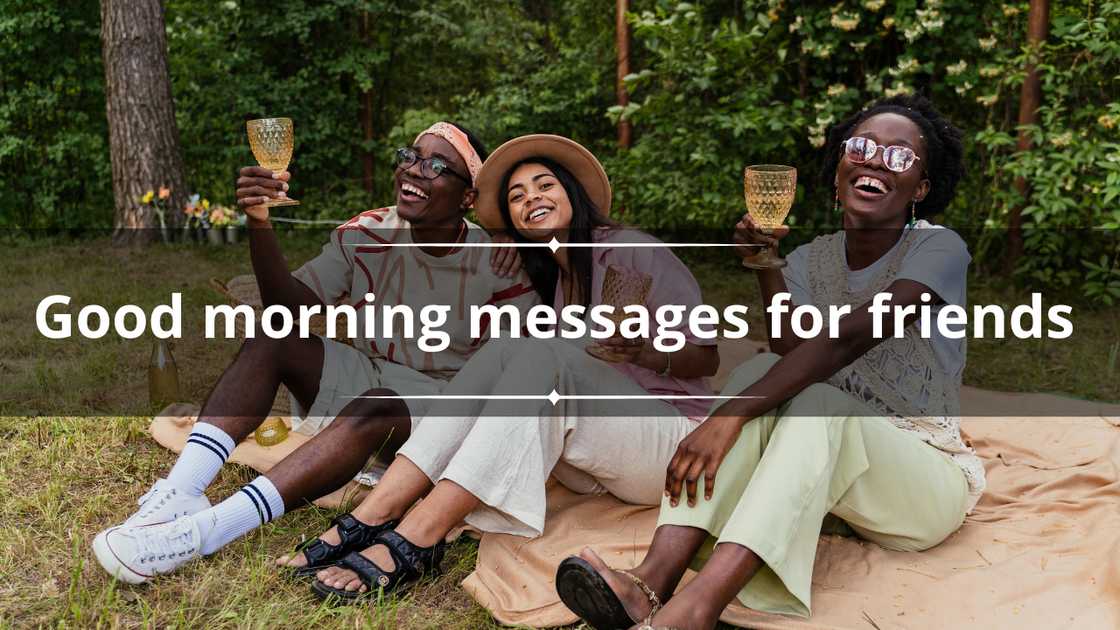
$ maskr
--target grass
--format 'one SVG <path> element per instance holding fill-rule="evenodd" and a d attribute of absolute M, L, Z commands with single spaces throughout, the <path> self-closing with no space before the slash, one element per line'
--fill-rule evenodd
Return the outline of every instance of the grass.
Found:
<path fill-rule="evenodd" d="M 142 588 L 122 585 L 109 580 L 88 551 L 95 532 L 120 521 L 134 509 L 134 499 L 171 465 L 174 457 L 147 437 L 146 368 L 151 348 L 149 339 L 48 341 L 35 333 L 34 312 L 39 299 L 54 292 L 73 296 L 75 305 L 97 302 L 112 307 L 131 302 L 147 308 L 167 301 L 170 290 L 183 292 L 184 337 L 174 348 L 185 400 L 200 402 L 238 347 L 235 341 L 200 340 L 202 304 L 221 301 L 208 285 L 210 277 L 226 279 L 250 271 L 246 246 L 219 248 L 176 246 L 137 251 L 114 250 L 103 241 L 10 243 L 0 255 L 0 331 L 0 437 L 4 438 L 0 477 L 0 626 L 103 626 L 256 627 L 328 625 L 343 627 L 406 628 L 495 628 L 497 624 L 457 586 L 472 568 L 477 548 L 471 541 L 455 545 L 446 562 L 447 574 L 404 597 L 365 607 L 331 608 L 318 606 L 305 583 L 290 581 L 272 568 L 271 559 L 327 527 L 331 514 L 313 509 L 298 511 L 238 541 L 215 556 Z M 1116 340 L 1120 338 L 1120 317 L 1114 312 L 1076 308 L 1074 337 L 1063 342 L 1023 342 L 971 341 L 966 383 L 1007 390 L 1061 392 L 1087 398 L 1120 400 L 1120 379 L 1116 379 Z M 709 302 L 757 304 L 756 284 L 733 264 L 706 262 L 695 267 Z M 246 467 L 227 466 L 208 495 L 213 499 L 227 496 L 254 476 Z M 1026 297 L 993 284 L 973 281 L 973 302 L 1019 303 Z M 314 255 L 320 246 L 314 238 L 285 238 L 284 247 L 292 266 Z"/>

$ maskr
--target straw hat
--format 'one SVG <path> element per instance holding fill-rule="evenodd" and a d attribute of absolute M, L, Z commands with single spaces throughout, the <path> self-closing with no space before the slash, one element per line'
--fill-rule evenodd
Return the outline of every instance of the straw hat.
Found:
<path fill-rule="evenodd" d="M 512 167 L 526 158 L 541 157 L 550 159 L 566 168 L 585 189 L 590 199 L 603 214 L 608 214 L 611 207 L 611 187 L 605 171 L 593 154 L 581 145 L 570 139 L 561 136 L 544 134 L 533 134 L 519 137 L 508 141 L 493 151 L 483 165 L 476 179 L 476 187 L 479 191 L 475 209 L 480 223 L 489 230 L 500 230 L 507 229 L 499 208 L 499 195 L 505 193 L 499 190 L 503 178 Z"/>

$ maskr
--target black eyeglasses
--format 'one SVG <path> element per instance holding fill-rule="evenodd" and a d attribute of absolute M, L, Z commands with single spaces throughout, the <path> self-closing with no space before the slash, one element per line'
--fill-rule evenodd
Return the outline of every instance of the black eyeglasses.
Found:
<path fill-rule="evenodd" d="M 395 150 L 395 167 L 401 169 L 408 169 L 418 162 L 420 163 L 420 174 L 425 179 L 433 180 L 446 173 L 453 175 L 470 186 L 474 183 L 467 177 L 453 170 L 443 159 L 438 157 L 421 158 L 413 148 L 403 147 Z"/>

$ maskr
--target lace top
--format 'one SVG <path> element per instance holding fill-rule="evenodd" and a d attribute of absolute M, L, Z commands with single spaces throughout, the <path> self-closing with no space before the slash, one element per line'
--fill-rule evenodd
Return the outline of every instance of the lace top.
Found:
<path fill-rule="evenodd" d="M 831 377 L 829 383 L 848 393 L 890 419 L 897 427 L 913 433 L 932 446 L 948 454 L 964 473 L 969 487 L 968 512 L 975 506 L 985 486 L 985 475 L 981 460 L 964 442 L 960 433 L 960 374 L 949 375 L 940 366 L 929 339 L 922 339 L 915 323 L 910 323 L 901 338 L 889 337 Z M 825 312 L 829 305 L 849 305 L 854 308 L 871 300 L 874 295 L 885 290 L 898 275 L 901 264 L 915 240 L 913 229 L 904 231 L 901 243 L 888 255 L 892 257 L 861 291 L 853 292 L 849 290 L 844 236 L 842 232 L 817 237 L 810 245 L 808 254 L 809 288 L 814 305 Z"/>

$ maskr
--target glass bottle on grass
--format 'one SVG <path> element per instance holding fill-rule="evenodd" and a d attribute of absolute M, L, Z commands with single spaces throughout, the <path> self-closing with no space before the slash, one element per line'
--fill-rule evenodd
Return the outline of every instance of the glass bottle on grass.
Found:
<path fill-rule="evenodd" d="M 161 409 L 172 403 L 180 400 L 180 387 L 177 366 L 171 351 L 169 343 L 166 339 L 156 339 L 153 347 L 148 370 L 149 398 L 150 404 Z"/>

